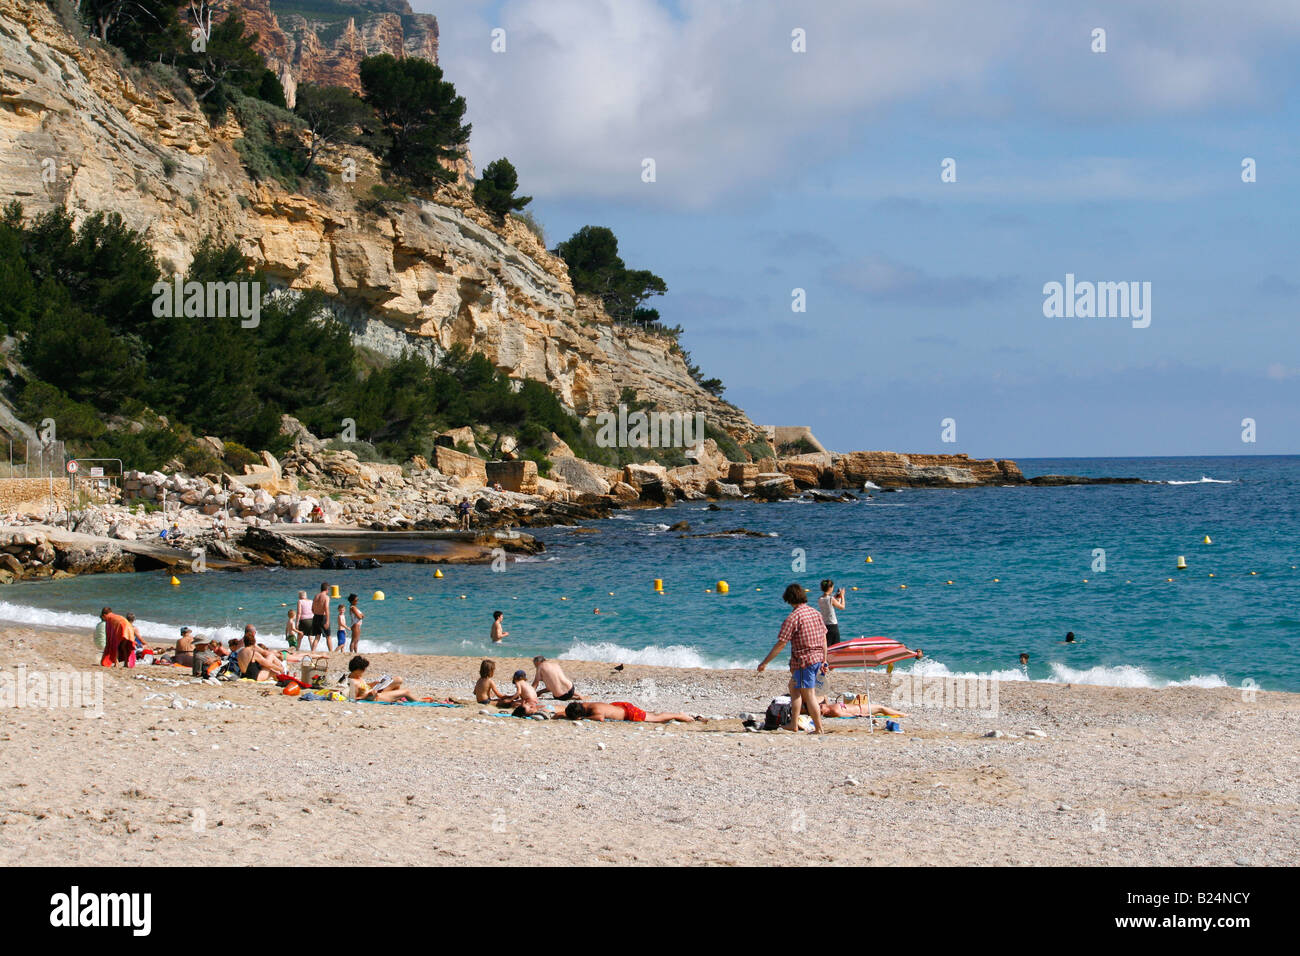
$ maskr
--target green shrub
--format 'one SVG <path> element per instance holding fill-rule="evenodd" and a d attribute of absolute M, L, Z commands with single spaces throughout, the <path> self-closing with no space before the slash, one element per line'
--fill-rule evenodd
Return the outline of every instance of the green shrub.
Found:
<path fill-rule="evenodd" d="M 244 465 L 254 465 L 261 464 L 261 456 L 236 441 L 224 441 L 223 460 L 234 474 L 242 474 Z"/>

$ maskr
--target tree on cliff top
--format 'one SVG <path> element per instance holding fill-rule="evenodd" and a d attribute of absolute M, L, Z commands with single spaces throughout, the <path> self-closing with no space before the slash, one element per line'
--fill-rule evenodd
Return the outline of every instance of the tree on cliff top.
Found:
<path fill-rule="evenodd" d="M 374 124 L 375 118 L 373 110 L 350 90 L 343 87 L 304 84 L 298 88 L 295 108 L 295 112 L 306 124 L 310 136 L 305 174 L 310 170 L 322 148 L 334 144 L 358 142 L 361 138 L 360 130 L 367 124 Z"/>
<path fill-rule="evenodd" d="M 515 168 L 507 158 L 503 157 L 488 164 L 481 177 L 475 184 L 473 190 L 473 200 L 501 224 L 509 213 L 521 210 L 531 202 L 532 197 L 515 195 L 518 185 L 518 177 Z"/>
<path fill-rule="evenodd" d="M 628 270 L 618 253 L 618 240 L 609 228 L 589 225 L 583 227 L 571 237 L 557 246 L 555 251 L 568 265 L 575 292 L 592 295 L 600 299 L 612 318 L 620 322 L 634 322 L 644 302 L 652 296 L 665 294 L 668 288 L 662 278 L 647 270 Z"/>
<path fill-rule="evenodd" d="M 198 100 L 208 112 L 222 113 L 234 98 L 237 90 L 256 94 L 266 69 L 265 62 L 254 46 L 260 36 L 256 33 L 245 35 L 245 25 L 238 9 L 232 9 L 227 17 L 215 26 L 209 28 L 199 27 L 202 35 L 195 40 L 196 49 L 185 58 L 184 63 L 191 71 L 191 85 L 195 88 Z"/>
<path fill-rule="evenodd" d="M 458 95 L 453 84 L 444 80 L 441 68 L 423 59 L 413 58 L 398 59 L 389 54 L 365 58 L 360 65 L 363 98 L 375 111 L 381 127 L 392 138 L 387 157 L 391 170 L 419 185 L 453 181 L 456 175 L 443 164 L 462 158 L 472 127 L 463 123 L 466 106 L 464 98 Z"/>

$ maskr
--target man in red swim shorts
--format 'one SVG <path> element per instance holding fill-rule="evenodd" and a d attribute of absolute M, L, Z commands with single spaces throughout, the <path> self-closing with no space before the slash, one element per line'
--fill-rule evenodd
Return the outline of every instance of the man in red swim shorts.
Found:
<path fill-rule="evenodd" d="M 684 713 L 663 713 L 647 712 L 629 702 L 616 702 L 612 703 L 573 701 L 565 709 L 564 716 L 571 720 L 586 719 L 602 722 L 607 721 L 623 721 L 657 723 L 663 723 L 675 721 L 686 722 L 696 722 L 696 718 Z"/>

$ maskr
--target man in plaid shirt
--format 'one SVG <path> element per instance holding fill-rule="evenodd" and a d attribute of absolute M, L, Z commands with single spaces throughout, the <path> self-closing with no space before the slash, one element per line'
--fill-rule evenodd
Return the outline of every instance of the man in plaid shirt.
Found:
<path fill-rule="evenodd" d="M 756 670 L 763 672 L 770 661 L 777 656 L 788 642 L 791 646 L 790 670 L 791 721 L 790 729 L 797 731 L 800 712 L 806 707 L 819 734 L 823 732 L 821 710 L 816 695 L 816 679 L 825 667 L 827 630 L 821 613 L 807 604 L 807 592 L 795 582 L 786 588 L 782 599 L 794 608 L 783 622 L 776 643 Z"/>

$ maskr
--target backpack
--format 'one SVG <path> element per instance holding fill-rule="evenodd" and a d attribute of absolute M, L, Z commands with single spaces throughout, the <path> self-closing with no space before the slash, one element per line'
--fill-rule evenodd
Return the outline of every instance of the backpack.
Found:
<path fill-rule="evenodd" d="M 788 723 L 791 715 L 791 702 L 789 696 L 781 696 L 773 699 L 769 705 L 764 717 L 763 730 L 776 730 Z"/>

